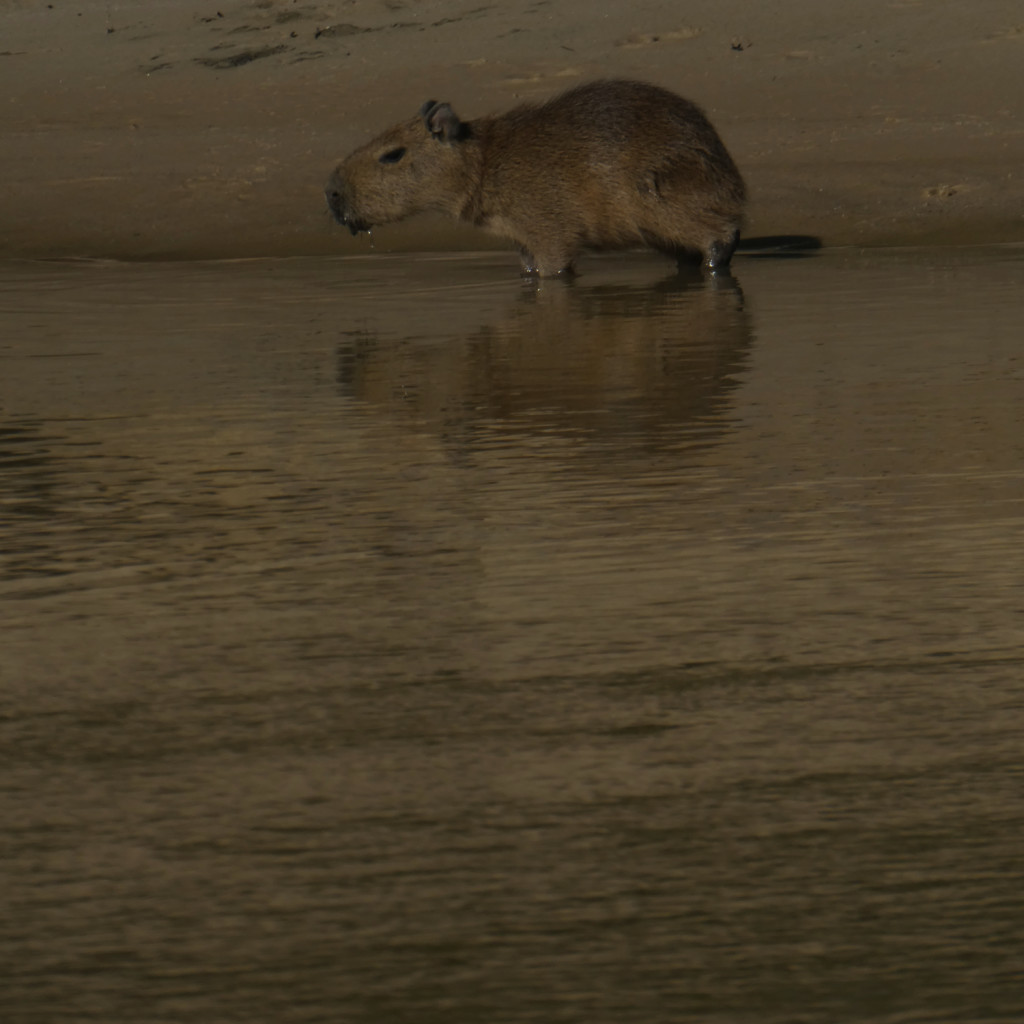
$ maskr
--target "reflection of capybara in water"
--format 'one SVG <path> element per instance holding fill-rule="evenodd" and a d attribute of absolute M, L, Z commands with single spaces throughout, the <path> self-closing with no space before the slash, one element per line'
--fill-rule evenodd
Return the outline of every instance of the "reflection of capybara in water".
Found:
<path fill-rule="evenodd" d="M 647 245 L 679 258 L 696 253 L 710 269 L 727 266 L 737 243 L 745 191 L 741 175 L 712 125 L 696 105 L 660 87 L 633 81 L 597 81 L 574 89 L 539 106 L 523 105 L 501 115 L 463 122 L 447 103 L 426 102 L 417 116 L 395 126 L 349 155 L 333 172 L 325 189 L 331 212 L 354 233 L 426 210 L 436 210 L 511 238 L 520 247 L 524 271 L 547 276 L 570 270 L 583 249 L 608 250 Z"/>
<path fill-rule="evenodd" d="M 524 435 L 540 446 L 567 443 L 576 458 L 607 471 L 613 462 L 618 473 L 625 467 L 616 457 L 667 450 L 675 463 L 682 446 L 696 450 L 713 444 L 727 431 L 731 396 L 740 385 L 753 343 L 750 317 L 738 282 L 728 274 L 702 281 L 698 274 L 670 276 L 656 283 L 623 267 L 603 276 L 614 283 L 511 291 L 502 302 L 491 289 L 487 301 L 469 302 L 462 291 L 437 294 L 431 323 L 417 325 L 410 338 L 408 310 L 397 307 L 379 320 L 379 331 L 352 330 L 338 344 L 337 380 L 343 395 L 390 423 L 424 436 L 437 430 L 449 443 L 487 448 Z"/>

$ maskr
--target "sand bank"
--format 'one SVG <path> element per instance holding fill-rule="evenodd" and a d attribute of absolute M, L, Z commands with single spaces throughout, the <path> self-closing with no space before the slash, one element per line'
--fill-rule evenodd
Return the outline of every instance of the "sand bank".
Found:
<path fill-rule="evenodd" d="M 735 0 L 593 4 L 588 0 L 419 0 L 175 0 L 0 0 L 0 257 L 71 256 L 185 258 L 366 252 L 366 238 L 352 239 L 326 216 L 320 188 L 333 162 L 388 123 L 413 113 L 426 98 L 448 99 L 465 118 L 493 112 L 603 74 L 640 77 L 672 88 L 705 106 L 749 181 L 751 200 L 746 235 L 808 234 L 828 244 L 962 243 L 1024 240 L 1024 18 L 1018 0 L 981 0 L 960 6 L 911 0 L 866 0 L 853 6 L 807 0 L 762 5 Z M 487 235 L 428 217 L 375 232 L 381 250 L 494 245 Z"/>

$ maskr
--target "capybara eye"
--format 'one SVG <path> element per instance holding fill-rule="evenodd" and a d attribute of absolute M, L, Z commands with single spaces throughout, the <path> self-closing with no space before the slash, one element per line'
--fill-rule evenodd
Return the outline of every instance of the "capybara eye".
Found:
<path fill-rule="evenodd" d="M 404 156 L 406 152 L 406 147 L 399 147 L 382 154 L 379 158 L 379 162 L 383 164 L 394 164 L 400 161 Z"/>

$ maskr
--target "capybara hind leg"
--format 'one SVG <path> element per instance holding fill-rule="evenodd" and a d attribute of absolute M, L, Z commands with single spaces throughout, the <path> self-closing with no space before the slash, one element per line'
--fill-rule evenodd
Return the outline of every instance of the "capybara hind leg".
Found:
<path fill-rule="evenodd" d="M 706 268 L 713 271 L 724 269 L 728 266 L 739 241 L 739 230 L 734 230 L 727 238 L 713 240 L 705 249 L 703 263 Z"/>

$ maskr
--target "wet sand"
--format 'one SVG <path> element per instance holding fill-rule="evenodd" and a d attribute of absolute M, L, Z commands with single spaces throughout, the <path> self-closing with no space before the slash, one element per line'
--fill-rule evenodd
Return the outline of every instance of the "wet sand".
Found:
<path fill-rule="evenodd" d="M 965 6 L 874 0 L 846 7 L 795 0 L 782 7 L 725 0 L 688 3 L 648 2 L 605 6 L 525 0 L 487 6 L 478 1 L 304 3 L 285 0 L 38 3 L 4 0 L 0 8 L 0 141 L 0 257 L 74 256 L 176 258 L 365 253 L 366 239 L 351 239 L 326 218 L 320 188 L 333 160 L 431 97 L 447 99 L 467 118 L 493 111 L 602 75 L 638 76 L 671 87 L 706 106 L 748 179 L 752 196 L 747 235 L 808 234 L 829 245 L 992 242 L 1024 239 L 1024 114 L 1018 101 L 1024 52 L 1024 16 L 1015 0 L 982 0 Z M 479 248 L 492 243 L 482 233 L 426 218 L 375 233 L 378 249 Z"/>

